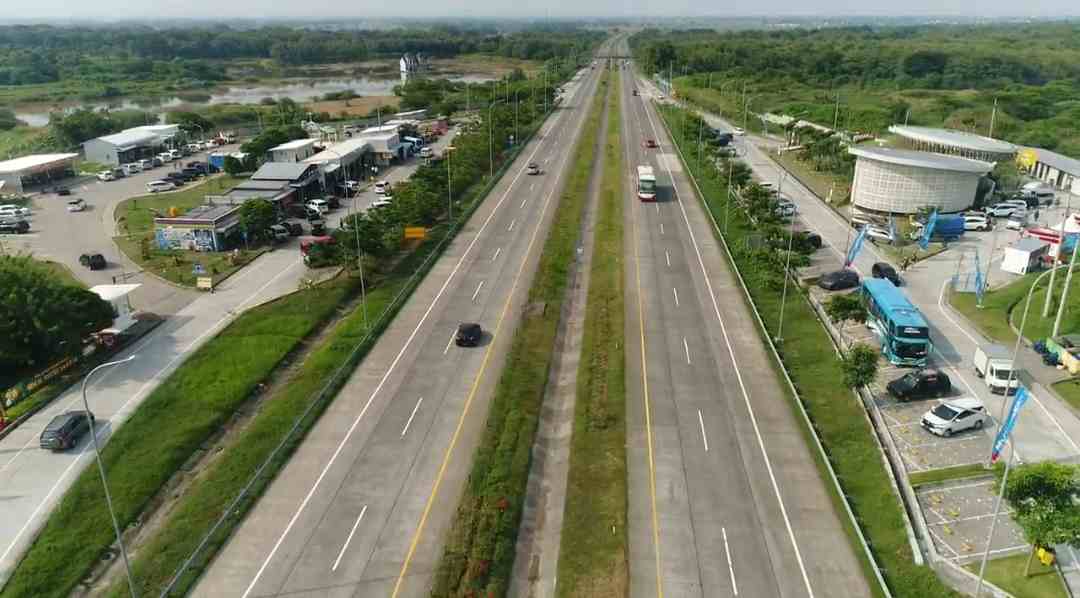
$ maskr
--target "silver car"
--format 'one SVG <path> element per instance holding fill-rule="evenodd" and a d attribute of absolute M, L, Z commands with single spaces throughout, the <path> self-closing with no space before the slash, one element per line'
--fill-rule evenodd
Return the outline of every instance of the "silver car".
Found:
<path fill-rule="evenodd" d="M 970 429 L 979 430 L 991 422 L 991 418 L 982 402 L 974 398 L 963 398 L 941 402 L 924 414 L 921 420 L 922 427 L 932 434 L 947 437 Z"/>

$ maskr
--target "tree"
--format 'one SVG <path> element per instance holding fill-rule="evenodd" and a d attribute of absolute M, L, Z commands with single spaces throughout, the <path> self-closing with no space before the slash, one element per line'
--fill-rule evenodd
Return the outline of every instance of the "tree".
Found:
<path fill-rule="evenodd" d="M 1033 545 L 1025 570 L 1025 575 L 1029 575 L 1031 562 L 1038 548 L 1051 548 L 1058 544 L 1067 544 L 1075 548 L 1080 548 L 1080 494 L 1080 467 L 1050 461 L 1017 466 L 1011 474 L 1005 489 L 1005 497 L 1015 510 L 1015 518 L 1023 530 L 1027 541 Z"/>
<path fill-rule="evenodd" d="M 842 294 L 831 297 L 824 305 L 825 311 L 830 320 L 837 325 L 841 336 L 841 340 L 843 340 L 843 323 L 849 321 L 859 323 L 865 322 L 867 317 L 867 311 L 864 305 L 857 295 L 853 294 Z"/>
<path fill-rule="evenodd" d="M 48 364 L 64 356 L 80 354 L 85 339 L 92 333 L 109 325 L 115 315 L 111 304 L 103 300 L 96 294 L 81 288 L 66 284 L 45 267 L 27 256 L 0 256 L 0 368 L 10 371 Z"/>
<path fill-rule="evenodd" d="M 258 238 L 264 235 L 267 230 L 275 221 L 275 209 L 272 203 L 262 198 L 256 198 L 247 201 L 241 206 L 239 216 L 241 226 L 250 238 Z"/>
<path fill-rule="evenodd" d="M 853 389 L 869 385 L 873 382 L 876 377 L 878 368 L 878 351 L 864 343 L 858 343 L 847 352 L 842 363 L 845 385 Z"/>
<path fill-rule="evenodd" d="M 167 120 L 169 123 L 176 124 L 189 135 L 197 132 L 204 135 L 211 135 L 215 127 L 213 123 L 198 113 L 186 111 L 170 111 L 167 115 Z"/>

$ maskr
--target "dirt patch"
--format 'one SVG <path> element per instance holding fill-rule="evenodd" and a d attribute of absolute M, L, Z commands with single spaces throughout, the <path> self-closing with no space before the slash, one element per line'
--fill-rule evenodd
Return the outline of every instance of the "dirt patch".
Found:
<path fill-rule="evenodd" d="M 343 115 L 354 116 L 366 116 L 379 108 L 391 108 L 396 110 L 401 99 L 396 96 L 364 96 L 347 100 L 323 101 L 309 103 L 305 105 L 306 109 L 313 112 L 325 112 L 335 116 Z"/>

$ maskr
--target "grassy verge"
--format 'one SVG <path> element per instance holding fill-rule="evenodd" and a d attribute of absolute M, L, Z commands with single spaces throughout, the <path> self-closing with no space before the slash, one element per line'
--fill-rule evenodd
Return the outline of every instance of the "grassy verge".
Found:
<path fill-rule="evenodd" d="M 554 209 L 555 215 L 528 298 L 529 303 L 543 303 L 544 310 L 527 310 L 514 336 L 506 364 L 492 399 L 486 424 L 467 483 L 450 527 L 445 549 L 436 571 L 431 596 L 438 597 L 477 595 L 504 596 L 509 583 L 530 464 L 530 457 L 563 301 L 580 228 L 599 126 L 606 79 L 595 98 L 576 149 L 568 181 Z"/>
<path fill-rule="evenodd" d="M 1024 572 L 1028 557 L 1026 553 L 988 561 L 986 572 L 986 579 L 998 587 L 1008 592 L 1017 598 L 1065 598 L 1069 597 L 1054 569 L 1044 566 L 1036 558 L 1031 567 L 1032 577 L 1025 577 Z M 981 563 L 968 564 L 967 569 L 977 574 Z"/>
<path fill-rule="evenodd" d="M 1075 410 L 1080 411 L 1080 378 L 1073 378 L 1071 379 L 1059 382 L 1053 385 L 1054 390 Z"/>
<path fill-rule="evenodd" d="M 990 472 L 980 463 L 978 463 L 917 472 L 909 474 L 909 481 L 913 487 L 928 484 L 962 479 L 979 476 L 986 475 Z"/>
<path fill-rule="evenodd" d="M 249 310 L 200 348 L 147 397 L 126 423 L 116 431 L 102 451 L 114 505 L 122 527 L 131 524 L 166 480 L 217 430 L 275 366 L 321 322 L 327 318 L 353 286 L 350 280 L 339 280 L 315 289 L 303 291 Z M 114 541 L 112 530 L 96 468 L 86 468 L 68 491 L 3 590 L 0 596 L 67 596 Z"/>
<path fill-rule="evenodd" d="M 781 164 L 816 195 L 823 199 L 831 197 L 833 201 L 833 205 L 837 205 L 849 195 L 851 184 L 850 180 L 832 173 L 816 171 L 808 163 L 799 159 L 795 152 L 787 152 L 778 156 L 771 152 L 767 152 L 773 159 Z"/>
<path fill-rule="evenodd" d="M 54 261 L 42 260 L 41 263 L 60 280 L 65 284 L 82 288 L 87 288 L 87 285 L 77 278 L 69 268 L 63 264 Z"/>
<path fill-rule="evenodd" d="M 785 308 L 784 342 L 781 348 L 782 364 L 793 380 L 799 395 L 790 399 L 801 401 L 807 411 L 891 591 L 898 598 L 920 598 L 954 596 L 954 592 L 939 581 L 932 569 L 914 565 L 906 534 L 902 508 L 894 492 L 861 405 L 844 385 L 841 363 L 807 299 L 802 292 L 788 293 Z M 762 315 L 769 337 L 776 336 L 782 291 L 773 273 L 764 271 L 749 253 L 738 250 L 755 229 L 741 210 L 733 209 L 730 214 L 726 243 L 733 248 L 735 264 L 742 274 L 751 297 Z M 683 162 L 701 187 L 705 206 L 718 221 L 723 221 L 726 194 L 725 179 L 704 161 L 699 162 L 688 154 Z M 874 580 L 868 561 L 862 560 L 869 580 Z M 693 140 L 679 140 L 682 147 L 693 147 Z M 661 111 L 665 119 L 671 119 L 671 109 Z M 855 547 L 861 559 L 862 551 Z"/>
<path fill-rule="evenodd" d="M 1025 276 L 1008 285 L 984 294 L 982 308 L 976 307 L 976 296 L 971 293 L 953 293 L 950 298 L 952 306 L 967 317 L 987 336 L 1000 342 L 1013 343 L 1016 337 L 1009 325 L 1010 311 L 1013 311 L 1013 322 L 1018 326 L 1022 315 L 1027 294 L 1038 273 Z M 1025 335 L 1028 340 L 1039 340 L 1050 336 L 1064 284 L 1064 276 L 1067 269 L 1063 268 L 1055 274 L 1055 290 L 1052 300 L 1052 308 L 1048 317 L 1042 317 L 1042 310 L 1046 297 L 1046 290 L 1050 276 L 1045 277 L 1033 294 L 1025 328 Z M 1074 300 L 1066 305 L 1059 333 L 1064 334 L 1080 331 L 1080 303 Z M 1074 276 L 1070 288 L 1070 297 L 1080 297 L 1080 276 Z"/>
<path fill-rule="evenodd" d="M 625 395 L 623 227 L 622 208 L 626 195 L 623 185 L 623 163 L 619 93 L 611 93 L 603 154 L 604 164 L 598 217 L 594 230 L 594 244 L 579 370 L 566 496 L 557 575 L 559 597 L 606 597 L 625 596 L 628 590 Z M 619 89 L 617 70 L 614 88 Z"/>
<path fill-rule="evenodd" d="M 120 230 L 129 235 L 138 235 L 153 231 L 153 220 L 156 215 L 167 215 L 170 209 L 174 208 L 181 214 L 203 203 L 205 196 L 224 193 L 244 181 L 246 179 L 225 175 L 211 177 L 196 185 L 190 186 L 179 191 L 158 193 L 134 197 L 119 203 L 115 210 L 115 216 L 120 226 Z"/>

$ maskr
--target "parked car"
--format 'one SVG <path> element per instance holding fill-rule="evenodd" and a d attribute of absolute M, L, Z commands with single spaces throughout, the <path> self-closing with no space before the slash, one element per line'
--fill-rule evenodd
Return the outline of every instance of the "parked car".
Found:
<path fill-rule="evenodd" d="M 24 234 L 30 231 L 30 224 L 24 219 L 0 215 L 0 234 Z"/>
<path fill-rule="evenodd" d="M 0 217 L 17 218 L 28 218 L 31 214 L 31 210 L 26 207 L 13 204 L 0 205 Z"/>
<path fill-rule="evenodd" d="M 741 136 L 745 135 L 745 131 L 743 128 L 739 127 L 733 127 L 732 132 L 737 136 Z"/>
<path fill-rule="evenodd" d="M 142 159 L 138 161 L 140 169 L 144 171 L 152 169 L 154 166 L 153 161 L 149 159 Z"/>
<path fill-rule="evenodd" d="M 171 156 L 173 160 L 181 159 L 183 157 L 183 153 L 181 150 L 177 149 L 173 149 L 168 152 L 170 156 Z"/>
<path fill-rule="evenodd" d="M 157 154 L 156 158 L 161 160 L 163 163 L 167 163 L 173 161 L 174 159 L 173 155 L 169 152 L 164 152 Z"/>
<path fill-rule="evenodd" d="M 842 269 L 824 274 L 818 281 L 818 286 L 823 289 L 831 291 L 841 290 L 853 288 L 859 285 L 859 276 L 855 271 L 848 269 Z"/>
<path fill-rule="evenodd" d="M 286 228 L 286 230 L 290 236 L 299 236 L 303 235 L 303 229 L 302 225 L 298 222 L 292 221 L 288 221 L 281 224 Z"/>
<path fill-rule="evenodd" d="M 1014 212 L 1008 219 L 1006 223 L 1006 229 L 1020 231 L 1028 224 L 1028 216 L 1026 211 L 1024 212 Z"/>
<path fill-rule="evenodd" d="M 541 172 L 540 166 L 536 162 L 531 162 L 527 165 L 526 174 L 529 175 L 539 175 Z"/>
<path fill-rule="evenodd" d="M 922 427 L 933 434 L 948 437 L 960 432 L 971 429 L 979 430 L 992 421 L 986 409 L 982 402 L 974 398 L 962 398 L 942 402 L 924 414 L 921 420 Z"/>
<path fill-rule="evenodd" d="M 58 186 L 53 189 L 54 193 L 59 196 L 71 196 L 71 191 L 68 187 Z"/>
<path fill-rule="evenodd" d="M 873 278 L 886 279 L 893 283 L 897 287 L 901 286 L 902 282 L 898 274 L 893 266 L 885 262 L 878 262 L 873 264 L 871 272 Z"/>
<path fill-rule="evenodd" d="M 167 180 L 157 180 L 146 183 L 146 188 L 148 192 L 153 193 L 172 190 L 176 188 L 175 183 Z"/>
<path fill-rule="evenodd" d="M 85 201 L 81 198 L 78 198 L 67 201 L 67 207 L 67 212 L 77 212 L 84 211 L 86 206 Z"/>
<path fill-rule="evenodd" d="M 895 240 L 890 230 L 880 226 L 868 225 L 867 229 L 866 236 L 873 241 L 881 241 L 887 243 L 893 243 Z"/>
<path fill-rule="evenodd" d="M 375 183 L 374 190 L 376 194 L 386 195 L 391 193 L 391 187 L 389 182 L 381 180 Z"/>
<path fill-rule="evenodd" d="M 419 155 L 421 158 L 428 159 L 433 157 L 434 153 L 431 147 L 422 147 L 420 150 Z"/>
<path fill-rule="evenodd" d="M 1018 206 L 1014 203 L 1003 202 L 985 208 L 985 213 L 989 216 L 997 218 L 1006 218 L 1012 215 L 1016 211 L 1018 210 Z"/>
<path fill-rule="evenodd" d="M 121 166 L 123 169 L 126 176 L 132 176 L 138 173 L 142 170 L 137 163 L 128 163 Z"/>
<path fill-rule="evenodd" d="M 89 254 L 85 253 L 79 256 L 79 260 L 80 264 L 93 271 L 105 269 L 107 265 L 107 263 L 103 255 L 98 253 Z"/>
<path fill-rule="evenodd" d="M 204 169 L 193 167 L 186 167 L 181 170 L 181 173 L 188 176 L 192 178 L 196 178 L 201 177 L 207 175 Z"/>
<path fill-rule="evenodd" d="M 187 181 L 187 177 L 183 175 L 178 172 L 169 172 L 162 180 L 166 182 L 172 183 L 176 187 L 180 187 L 184 185 Z"/>
<path fill-rule="evenodd" d="M 101 181 L 106 182 L 115 180 L 116 178 L 112 170 L 108 170 L 100 172 L 95 176 Z"/>
<path fill-rule="evenodd" d="M 355 192 L 360 189 L 361 185 L 362 185 L 361 181 L 355 180 L 345 180 L 342 186 L 348 191 L 351 192 Z"/>
<path fill-rule="evenodd" d="M 632 95 L 635 96 L 639 96 L 637 88 L 632 90 Z"/>
<path fill-rule="evenodd" d="M 307 202 L 306 205 L 309 209 L 314 211 L 321 215 L 326 214 L 329 210 L 329 205 L 325 200 L 321 199 L 314 199 Z"/>
<path fill-rule="evenodd" d="M 288 240 L 289 236 L 289 231 L 286 227 L 276 224 L 269 227 L 269 233 L 272 240 L 276 242 L 284 242 Z"/>
<path fill-rule="evenodd" d="M 782 198 L 777 203 L 774 213 L 781 218 L 787 218 L 794 217 L 797 212 L 797 208 L 795 204 L 788 200 Z"/>
<path fill-rule="evenodd" d="M 900 377 L 889 382 L 886 387 L 890 395 L 902 401 L 930 398 L 938 398 L 947 395 L 951 390 L 951 382 L 948 376 L 939 370 L 925 368 L 909 372 Z"/>
<path fill-rule="evenodd" d="M 479 323 L 460 323 L 455 336 L 455 345 L 465 347 L 474 347 L 478 345 L 482 338 L 482 329 Z"/>
<path fill-rule="evenodd" d="M 311 234 L 317 236 L 326 235 L 326 227 L 325 220 L 321 218 L 310 219 L 309 221 L 311 229 Z"/>
<path fill-rule="evenodd" d="M 991 230 L 993 226 L 991 221 L 987 214 L 975 214 L 969 213 L 964 215 L 964 229 L 967 231 L 975 231 L 973 230 L 987 231 Z"/>
<path fill-rule="evenodd" d="M 81 437 L 90 430 L 90 422 L 95 419 L 92 413 L 80 410 L 65 412 L 54 417 L 46 426 L 39 436 L 39 444 L 41 448 L 56 451 L 67 450 L 75 447 Z"/>
<path fill-rule="evenodd" d="M 186 145 L 186 149 L 191 153 L 197 153 L 202 151 L 205 147 L 200 143 L 190 143 Z"/>
<path fill-rule="evenodd" d="M 650 138 L 643 141 L 643 147 L 649 149 L 658 148 L 658 144 L 655 140 Z"/>

